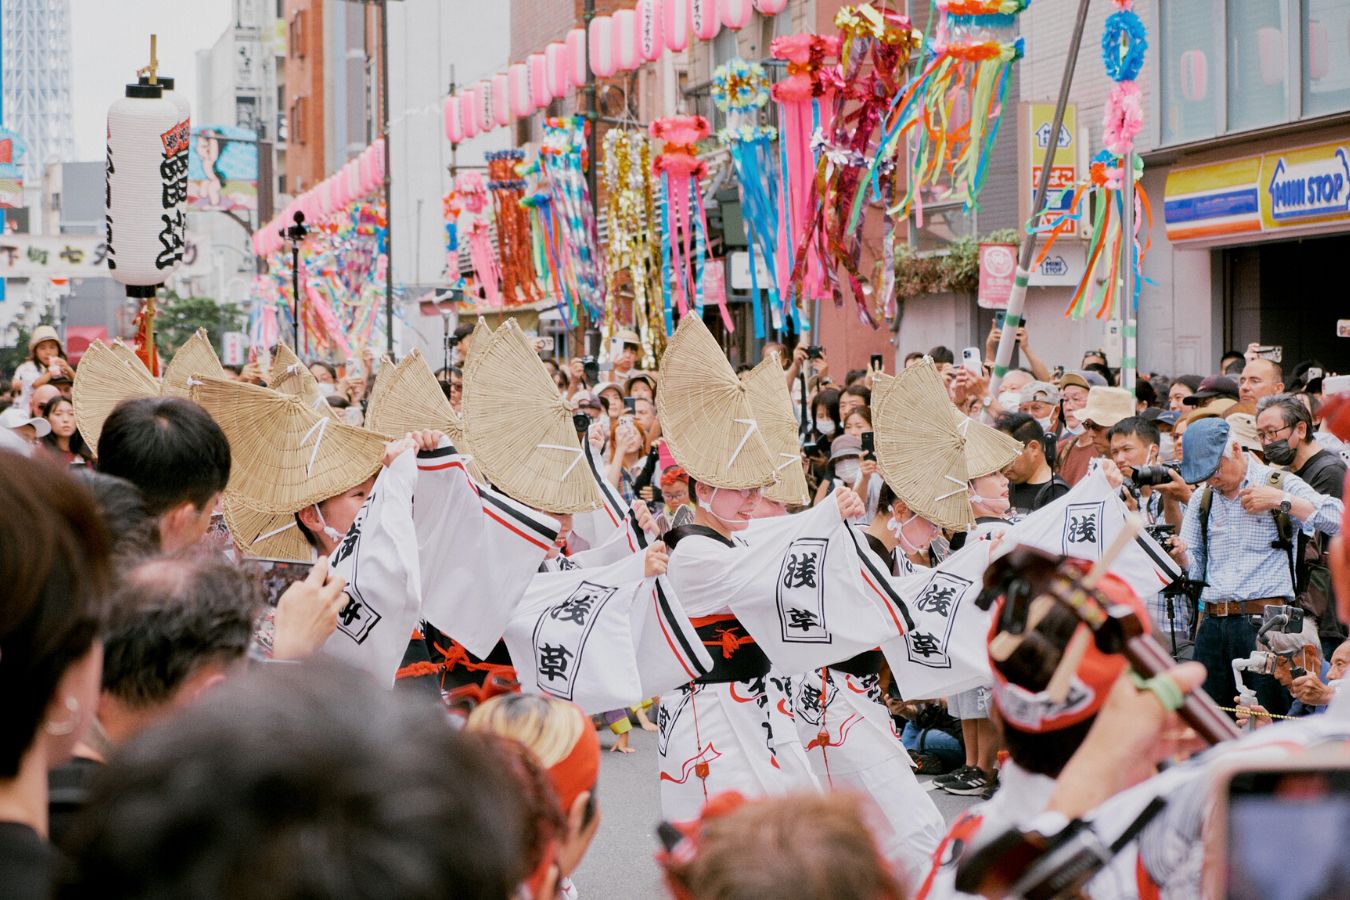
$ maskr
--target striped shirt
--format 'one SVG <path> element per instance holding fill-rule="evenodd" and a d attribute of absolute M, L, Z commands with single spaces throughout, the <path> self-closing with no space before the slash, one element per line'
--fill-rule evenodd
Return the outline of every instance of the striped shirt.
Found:
<path fill-rule="evenodd" d="M 1249 458 L 1247 473 L 1232 500 L 1213 488 L 1205 488 L 1193 496 L 1183 521 L 1180 535 L 1190 555 L 1190 578 L 1208 581 L 1201 595 L 1201 605 L 1207 602 L 1283 597 L 1290 600 L 1294 595 L 1290 577 L 1289 551 L 1271 546 L 1278 538 L 1274 515 L 1269 512 L 1254 514 L 1244 511 L 1239 498 L 1242 489 L 1268 484 L 1271 468 Z M 1316 508 L 1313 516 L 1305 522 L 1291 516 L 1296 526 L 1309 533 L 1315 531 L 1330 535 L 1338 534 L 1343 506 L 1340 500 L 1319 494 L 1297 476 L 1285 473 L 1282 488 L 1292 498 L 1307 500 Z M 1206 536 L 1202 536 L 1200 522 L 1203 490 L 1210 490 L 1212 497 Z"/>

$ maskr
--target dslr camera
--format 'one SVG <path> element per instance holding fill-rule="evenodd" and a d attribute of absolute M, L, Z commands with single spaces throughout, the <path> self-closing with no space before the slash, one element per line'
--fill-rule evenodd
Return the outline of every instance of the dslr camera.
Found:
<path fill-rule="evenodd" d="M 1138 467 L 1133 470 L 1131 480 L 1136 487 L 1157 486 L 1171 483 L 1172 479 L 1171 473 L 1180 469 L 1180 463 L 1168 462 L 1163 464 Z"/>
<path fill-rule="evenodd" d="M 823 356 L 823 347 L 819 345 L 811 345 L 804 348 L 808 359 L 821 359 Z"/>

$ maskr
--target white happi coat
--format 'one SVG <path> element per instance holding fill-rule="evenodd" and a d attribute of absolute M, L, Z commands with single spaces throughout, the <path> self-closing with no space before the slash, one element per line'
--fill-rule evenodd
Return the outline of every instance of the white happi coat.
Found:
<path fill-rule="evenodd" d="M 796 727 L 794 701 L 796 686 L 804 675 L 789 676 L 772 669 L 766 679 L 766 692 L 768 700 L 772 743 L 779 768 L 798 790 L 820 790 L 820 784 L 808 759 Z"/>

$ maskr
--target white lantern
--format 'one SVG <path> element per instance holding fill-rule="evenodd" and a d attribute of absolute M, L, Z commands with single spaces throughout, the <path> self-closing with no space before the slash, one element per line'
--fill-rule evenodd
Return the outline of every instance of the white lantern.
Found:
<path fill-rule="evenodd" d="M 150 296 L 181 263 L 185 213 L 185 185 L 181 187 L 174 161 L 180 154 L 186 159 L 189 136 L 188 124 L 158 85 L 127 85 L 125 95 L 109 108 L 107 119 L 106 176 L 108 265 L 112 279 L 128 287 L 129 296 Z"/>
<path fill-rule="evenodd" d="M 748 25 L 752 18 L 754 10 L 751 0 L 719 0 L 719 12 L 722 25 L 733 30 L 739 30 Z"/>
<path fill-rule="evenodd" d="M 175 78 L 167 76 L 157 76 L 156 83 L 162 88 L 162 97 L 173 104 L 190 136 L 190 104 L 184 95 L 175 91 Z M 178 174 L 180 195 L 186 205 L 188 186 L 188 151 L 186 145 L 181 154 L 172 161 L 171 166 Z M 180 236 L 179 258 L 182 258 L 186 241 L 186 216 L 182 218 L 183 230 Z M 139 76 L 138 84 L 149 84 L 148 76 Z"/>
<path fill-rule="evenodd" d="M 617 69 L 621 71 L 632 71 L 642 63 L 639 47 L 638 19 L 634 10 L 624 9 L 614 13 L 612 19 L 613 54 Z"/>

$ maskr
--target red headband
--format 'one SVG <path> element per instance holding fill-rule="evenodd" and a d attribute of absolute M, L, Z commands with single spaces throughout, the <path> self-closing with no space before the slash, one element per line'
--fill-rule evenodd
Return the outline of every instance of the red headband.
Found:
<path fill-rule="evenodd" d="M 548 769 L 548 775 L 559 801 L 564 818 L 569 814 L 572 804 L 581 793 L 594 790 L 598 777 L 600 750 L 598 736 L 589 718 L 579 708 L 574 706 L 575 714 L 582 719 L 581 735 L 568 755 Z"/>

